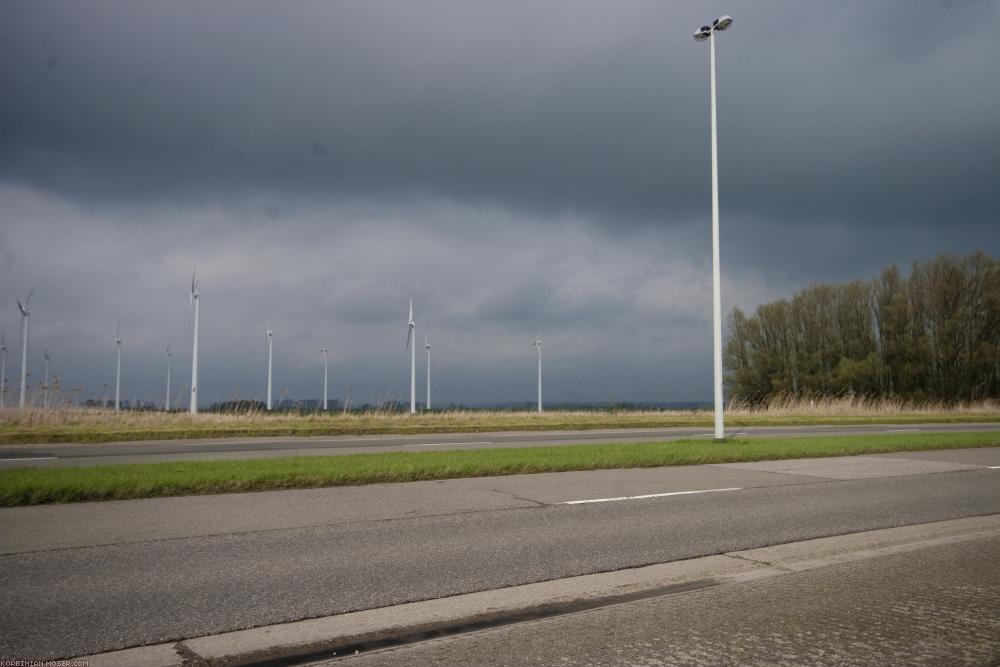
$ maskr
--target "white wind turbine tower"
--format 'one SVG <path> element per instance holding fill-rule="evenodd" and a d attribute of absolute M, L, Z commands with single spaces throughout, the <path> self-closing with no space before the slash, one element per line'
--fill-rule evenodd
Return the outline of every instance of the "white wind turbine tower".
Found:
<path fill-rule="evenodd" d="M 431 408 L 431 348 L 425 335 L 425 346 L 427 358 L 427 382 L 426 399 L 425 410 L 429 411 Z"/>
<path fill-rule="evenodd" d="M 536 339 L 531 345 L 537 347 L 538 361 L 538 389 L 537 410 L 540 414 L 543 410 L 542 393 L 542 340 L 539 333 Z"/>
<path fill-rule="evenodd" d="M 166 360 L 167 364 L 166 377 L 166 382 L 165 405 L 164 412 L 170 412 L 170 395 L 171 373 L 171 355 L 172 357 L 169 342 L 166 348 Z"/>
<path fill-rule="evenodd" d="M 192 280 L 189 307 L 193 307 L 193 344 L 192 363 L 191 386 L 191 395 L 189 409 L 190 414 L 194 415 L 198 413 L 198 398 L 197 394 L 198 382 L 198 352 L 199 330 L 199 315 L 200 295 L 199 284 L 196 279 L 196 269 L 192 275 Z M 168 364 L 168 379 L 169 377 L 169 362 Z M 168 403 L 169 401 L 169 389 L 168 391 Z"/>
<path fill-rule="evenodd" d="M 267 360 L 267 375 L 266 398 L 266 409 L 271 412 L 272 408 L 272 340 L 273 332 L 268 321 L 266 330 L 267 350 L 268 359 Z"/>
<path fill-rule="evenodd" d="M 122 341 L 120 335 L 120 319 L 119 317 L 115 341 L 117 354 L 116 373 L 115 400 L 115 410 L 120 411 L 120 396 L 121 346 Z"/>
<path fill-rule="evenodd" d="M 415 328 L 415 322 L 413 314 L 413 301 L 411 297 L 409 309 L 408 334 L 406 347 L 411 349 L 411 372 L 410 395 L 410 414 L 416 414 L 415 377 L 415 342 L 414 338 Z M 411 348 L 411 341 L 413 344 Z"/>
<path fill-rule="evenodd" d="M 328 407 L 328 347 L 325 346 L 320 350 L 323 355 L 324 367 L 323 396 L 322 407 L 323 411 L 327 411 Z"/>
<path fill-rule="evenodd" d="M 5 328 L 0 333 L 0 409 L 3 409 L 5 400 L 6 388 L 6 370 L 5 366 L 6 360 L 6 332 Z"/>
<path fill-rule="evenodd" d="M 22 352 L 20 384 L 19 408 L 25 408 L 26 394 L 27 361 L 28 343 L 29 317 L 30 313 L 30 301 L 33 291 L 30 291 L 23 305 L 20 301 L 17 302 L 22 316 L 21 331 Z"/>
<path fill-rule="evenodd" d="M 49 404 L 49 399 L 50 359 L 49 350 L 45 349 L 43 354 L 45 371 L 44 372 L 43 407 L 47 408 Z"/>

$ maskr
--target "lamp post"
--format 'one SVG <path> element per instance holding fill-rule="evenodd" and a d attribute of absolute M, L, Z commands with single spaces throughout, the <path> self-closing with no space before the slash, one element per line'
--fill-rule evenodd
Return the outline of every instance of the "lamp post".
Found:
<path fill-rule="evenodd" d="M 717 141 L 715 54 L 714 34 L 718 31 L 725 31 L 732 23 L 732 18 L 726 15 L 715 20 L 711 26 L 704 26 L 694 33 L 694 39 L 699 42 L 708 40 L 710 49 L 710 77 L 712 192 L 712 241 L 713 263 L 713 331 L 714 353 L 714 406 L 715 440 L 724 440 L 722 369 L 721 279 L 720 260 L 718 194 Z"/>

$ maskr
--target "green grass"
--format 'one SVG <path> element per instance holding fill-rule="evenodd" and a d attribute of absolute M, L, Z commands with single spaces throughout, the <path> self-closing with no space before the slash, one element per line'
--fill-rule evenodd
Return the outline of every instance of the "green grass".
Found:
<path fill-rule="evenodd" d="M 795 438 L 754 438 L 732 439 L 722 443 L 700 440 L 647 443 L 440 451 L 415 453 L 401 452 L 336 456 L 122 465 L 70 468 L 25 468 L 0 471 L 0 506 L 12 506 L 51 503 L 319 487 L 565 471 L 664 466 L 868 454 L 918 450 L 1000 446 L 1000 431 L 975 433 L 905 434 Z"/>

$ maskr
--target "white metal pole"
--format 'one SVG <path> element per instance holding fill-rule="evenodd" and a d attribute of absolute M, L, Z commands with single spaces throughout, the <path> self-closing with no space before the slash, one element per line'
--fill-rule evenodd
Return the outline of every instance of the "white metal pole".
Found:
<path fill-rule="evenodd" d="M 412 331 L 411 364 L 410 408 L 410 414 L 416 414 L 415 387 L 415 346 L 416 342 L 415 335 L 415 327 L 411 327 Z"/>
<path fill-rule="evenodd" d="M 19 408 L 24 409 L 26 404 L 26 387 L 27 365 L 29 319 L 29 315 L 26 314 L 22 316 L 22 330 L 21 334 L 22 342 L 22 352 L 19 401 Z"/>
<path fill-rule="evenodd" d="M 198 385 L 198 365 L 199 359 L 198 355 L 199 333 L 199 316 L 200 294 L 196 292 L 192 295 L 194 306 L 193 333 L 192 369 L 191 382 L 191 390 L 189 410 L 190 414 L 194 415 L 198 413 L 198 397 L 197 393 Z"/>
<path fill-rule="evenodd" d="M 538 346 L 538 403 L 537 410 L 540 414 L 543 410 L 542 387 L 542 347 L 539 342 Z"/>
<path fill-rule="evenodd" d="M 167 354 L 167 369 L 166 382 L 165 405 L 165 412 L 170 412 L 170 392 L 171 370 L 171 358 L 170 354 Z"/>
<path fill-rule="evenodd" d="M 431 351 L 429 347 L 427 347 L 427 384 L 426 401 L 425 410 L 431 410 Z"/>
<path fill-rule="evenodd" d="M 724 440 L 722 370 L 722 332 L 721 309 L 721 285 L 719 223 L 717 148 L 716 81 L 714 29 L 709 36 L 710 48 L 711 116 L 712 185 L 712 239 L 713 261 L 713 332 L 714 354 L 714 406 L 715 440 Z"/>
<path fill-rule="evenodd" d="M 115 403 L 115 410 L 120 411 L 120 373 L 121 351 L 121 345 L 119 341 L 116 344 L 117 353 L 116 376 Z"/>
<path fill-rule="evenodd" d="M 328 411 L 328 350 L 325 346 L 322 350 L 324 362 L 324 371 L 323 394 L 323 402 L 322 406 L 324 411 Z"/>
<path fill-rule="evenodd" d="M 267 384 L 267 398 L 266 407 L 268 411 L 272 410 L 272 335 L 269 329 L 267 338 L 268 344 L 268 361 Z"/>
<path fill-rule="evenodd" d="M 0 350 L 0 409 L 4 408 L 6 388 L 6 371 L 5 367 L 6 357 L 6 346 L 4 345 Z"/>
<path fill-rule="evenodd" d="M 46 350 L 46 354 L 44 360 L 45 364 L 43 402 L 43 407 L 48 409 L 49 399 L 49 381 L 50 375 L 49 371 L 50 365 L 50 361 Z"/>

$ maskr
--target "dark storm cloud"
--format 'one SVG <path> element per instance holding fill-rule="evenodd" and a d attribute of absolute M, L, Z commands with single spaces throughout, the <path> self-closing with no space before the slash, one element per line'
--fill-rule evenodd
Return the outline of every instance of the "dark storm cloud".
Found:
<path fill-rule="evenodd" d="M 707 48 L 690 40 L 691 30 L 725 7 L 653 3 L 468 3 L 462 2 L 254 3 L 10 3 L 3 8 L 0 125 L 3 129 L 0 177 L 97 199 L 225 197 L 263 188 L 309 197 L 385 197 L 419 193 L 547 213 L 570 209 L 616 226 L 632 220 L 672 222 L 703 214 L 707 190 Z M 983 220 L 1000 203 L 993 183 L 1000 158 L 1000 94 L 994 82 L 1000 24 L 994 3 L 843 3 L 827 6 L 772 2 L 734 8 L 738 23 L 719 40 L 722 179 L 726 211 L 774 220 L 840 218 L 891 221 Z"/>
<path fill-rule="evenodd" d="M 724 12 L 737 21 L 718 41 L 724 305 L 750 308 L 815 282 L 872 277 L 880 267 L 946 252 L 999 251 L 997 175 L 1000 171 L 1000 92 L 995 73 L 1000 57 L 1000 8 L 992 2 L 759 3 L 366 1 L 333 3 L 113 2 L 10 2 L 0 5 L 0 282 L 4 288 L 0 325 L 16 333 L 15 299 L 35 287 L 31 366 L 37 370 L 42 349 L 52 347 L 54 369 L 91 396 L 113 378 L 113 324 L 122 315 L 126 394 L 159 398 L 165 346 L 174 343 L 176 369 L 188 364 L 187 285 L 196 264 L 203 279 L 202 388 L 205 399 L 261 395 L 265 322 L 276 330 L 276 383 L 295 397 L 316 397 L 319 346 L 330 345 L 335 395 L 351 390 L 356 403 L 402 396 L 409 385 L 405 319 L 408 298 L 416 298 L 419 338 L 428 333 L 435 347 L 437 395 L 444 401 L 503 401 L 533 396 L 535 332 L 546 339 L 547 393 L 553 400 L 684 400 L 710 397 L 710 270 L 707 46 L 691 40 L 692 29 Z"/>

